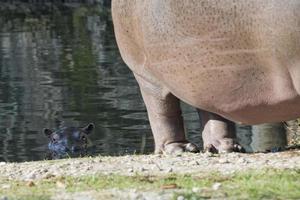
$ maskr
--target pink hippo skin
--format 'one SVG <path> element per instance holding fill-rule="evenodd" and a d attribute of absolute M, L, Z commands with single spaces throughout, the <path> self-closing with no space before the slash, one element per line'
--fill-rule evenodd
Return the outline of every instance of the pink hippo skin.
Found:
<path fill-rule="evenodd" d="M 203 135 L 204 147 L 211 151 L 215 150 L 228 152 L 239 149 L 239 145 L 235 141 L 235 134 L 231 129 L 232 121 L 245 124 L 256 124 L 294 119 L 300 116 L 300 0 L 245 0 L 241 1 L 231 0 L 112 0 L 112 13 L 116 38 L 122 57 L 134 74 L 139 84 L 144 101 L 146 105 L 151 126 L 155 141 L 155 153 L 166 152 L 197 151 L 196 146 L 186 140 L 184 130 L 179 101 L 180 99 L 201 110 L 200 117 L 204 125 Z"/>

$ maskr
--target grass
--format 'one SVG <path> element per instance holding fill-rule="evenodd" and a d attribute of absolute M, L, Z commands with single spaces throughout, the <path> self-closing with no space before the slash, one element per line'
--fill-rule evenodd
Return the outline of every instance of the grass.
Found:
<path fill-rule="evenodd" d="M 268 170 L 254 170 L 227 175 L 223 175 L 215 173 L 184 175 L 178 175 L 174 174 L 162 177 L 158 176 L 143 176 L 139 175 L 131 176 L 107 175 L 103 175 L 75 177 L 54 177 L 47 179 L 39 180 L 32 182 L 9 180 L 0 180 L 0 198 L 5 195 L 9 199 L 49 199 L 55 194 L 61 191 L 71 193 L 83 191 L 95 191 L 100 194 L 102 190 L 114 188 L 119 189 L 130 189 L 134 188 L 140 191 L 160 191 L 165 190 L 173 193 L 174 200 L 179 196 L 183 196 L 186 199 L 205 199 L 209 198 L 232 199 L 300 199 L 300 170 L 280 170 L 270 169 Z M 222 184 L 216 191 L 211 187 L 216 183 Z"/>
<path fill-rule="evenodd" d="M 185 197 L 185 199 L 195 199 L 216 198 L 239 199 L 300 199 L 300 170 L 279 170 L 269 169 L 271 170 L 253 171 L 253 170 L 241 173 L 234 174 L 230 177 L 224 177 L 223 181 L 221 178 L 223 176 L 216 176 L 220 179 L 217 182 L 221 183 L 221 187 L 216 191 L 213 190 L 212 187 L 202 188 L 202 191 L 195 193 L 189 190 L 183 193 L 176 194 L 176 197 L 180 195 Z M 208 180 L 212 180 L 211 178 L 207 178 Z"/>

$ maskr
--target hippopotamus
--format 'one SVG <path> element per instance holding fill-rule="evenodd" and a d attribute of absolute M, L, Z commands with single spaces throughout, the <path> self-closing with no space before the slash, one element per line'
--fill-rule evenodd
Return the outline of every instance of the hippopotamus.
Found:
<path fill-rule="evenodd" d="M 278 122 L 299 118 L 300 112 L 300 0 L 249 0 L 245 1 L 225 0 L 141 0 L 137 1 L 129 0 L 112 0 L 112 15 L 116 40 L 122 57 L 124 61 L 132 71 L 139 85 L 143 99 L 145 103 L 155 143 L 155 153 L 168 152 L 197 151 L 197 146 L 186 139 L 179 101 L 181 100 L 198 109 L 203 129 L 202 135 L 204 148 L 211 151 L 224 152 L 238 151 L 242 149 L 235 139 L 233 123 L 252 125 L 271 122 Z"/>
<path fill-rule="evenodd" d="M 49 152 L 47 156 L 47 159 L 56 159 L 68 157 L 83 156 L 87 155 L 88 149 L 88 148 L 93 146 L 88 136 L 92 132 L 94 128 L 94 124 L 93 123 L 89 123 L 89 124 L 82 128 L 78 127 L 66 127 L 64 126 L 54 131 L 50 129 L 46 128 L 43 131 L 45 135 L 49 138 L 48 148 Z"/>

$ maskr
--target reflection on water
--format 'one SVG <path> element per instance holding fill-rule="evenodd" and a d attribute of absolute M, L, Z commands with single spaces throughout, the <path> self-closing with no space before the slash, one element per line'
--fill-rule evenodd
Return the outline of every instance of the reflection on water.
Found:
<path fill-rule="evenodd" d="M 117 154 L 139 152 L 148 152 L 152 150 L 152 137 L 150 133 L 143 103 L 139 94 L 137 85 L 130 72 L 120 59 L 114 39 L 111 20 L 109 10 L 100 4 L 96 6 L 80 5 L 64 7 L 30 7 L 25 5 L 24 10 L 1 12 L 0 23 L 1 27 L 0 40 L 0 139 L 1 143 L 0 150 L 1 159 L 12 161 L 34 160 L 43 159 L 47 141 L 42 132 L 43 127 L 55 128 L 57 119 L 64 121 L 67 126 L 77 126 L 84 125 L 89 122 L 95 122 L 96 128 L 91 139 L 97 147 L 97 153 L 108 154 L 112 155 Z M 141 146 L 143 139 L 145 146 Z"/>
<path fill-rule="evenodd" d="M 153 140 L 143 103 L 136 82 L 131 73 L 121 60 L 114 38 L 109 8 L 99 4 L 87 5 L 89 4 L 47 5 L 19 4 L 16 8 L 10 4 L 0 3 L 0 160 L 11 161 L 43 160 L 47 146 L 47 139 L 42 132 L 42 128 L 55 128 L 57 120 L 62 120 L 66 126 L 82 126 L 92 121 L 97 126 L 91 138 L 96 146 L 96 153 L 104 155 L 117 155 L 127 153 L 148 153 L 153 151 Z M 186 128 L 190 138 L 196 143 L 200 143 L 199 122 L 196 111 L 184 104 L 184 117 L 188 124 Z"/>
<path fill-rule="evenodd" d="M 247 153 L 248 152 L 258 152 L 273 151 L 277 151 L 284 148 L 287 145 L 286 130 L 283 125 L 283 123 L 267 123 L 265 124 L 256 125 L 252 126 L 240 125 L 236 125 L 237 132 L 237 136 L 239 143 L 243 146 Z"/>

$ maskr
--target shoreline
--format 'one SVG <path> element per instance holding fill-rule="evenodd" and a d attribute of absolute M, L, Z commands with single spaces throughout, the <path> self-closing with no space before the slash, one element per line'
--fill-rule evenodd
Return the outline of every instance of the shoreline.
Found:
<path fill-rule="evenodd" d="M 134 155 L 118 156 L 114 157 L 110 156 L 101 156 L 93 157 L 75 158 L 56 160 L 35 161 L 19 163 L 10 163 L 0 162 L 0 178 L 16 180 L 28 180 L 43 179 L 48 177 L 71 176 L 77 176 L 99 174 L 109 175 L 110 174 L 116 174 L 128 176 L 136 174 L 145 175 L 164 175 L 172 173 L 184 174 L 207 173 L 211 171 L 219 172 L 223 174 L 254 169 L 272 168 L 279 169 L 300 169 L 300 150 L 291 150 L 275 153 L 253 153 L 249 154 L 237 153 L 221 154 L 199 153 L 195 154 L 189 153 L 185 153 L 181 155 Z"/>

